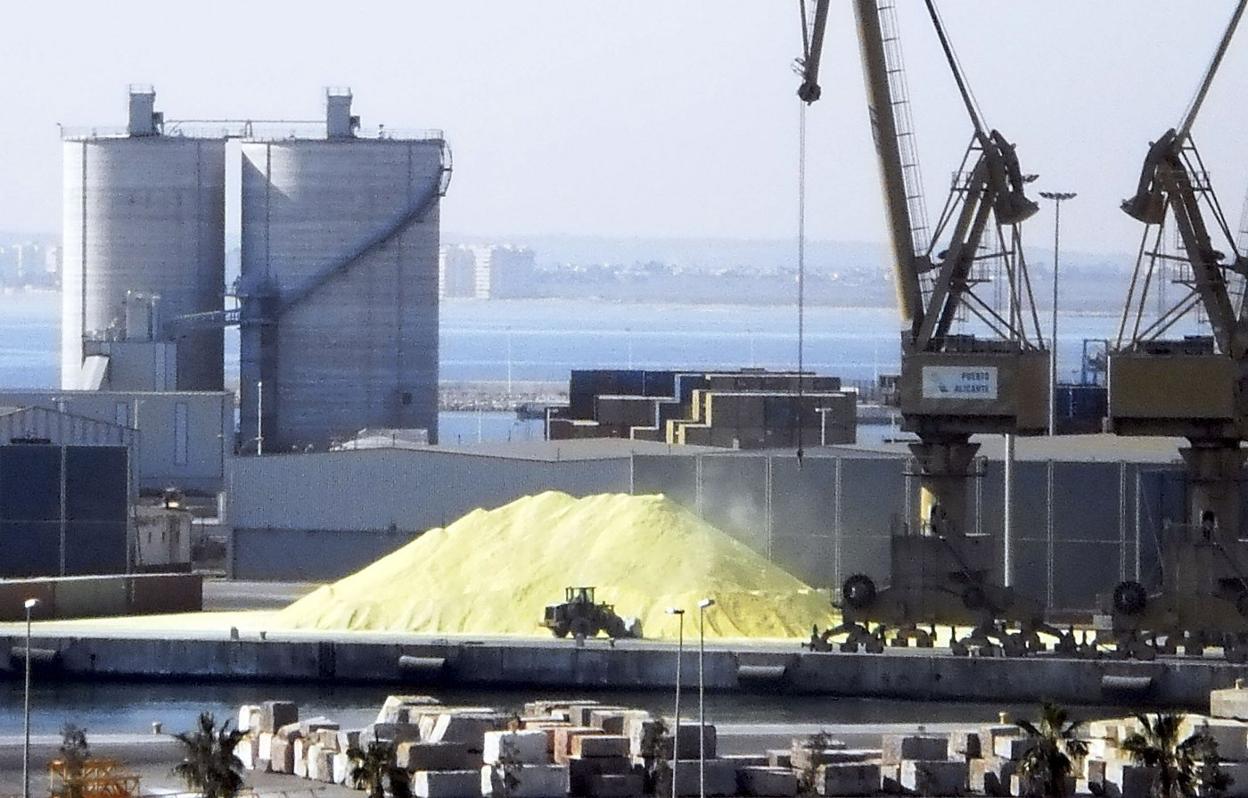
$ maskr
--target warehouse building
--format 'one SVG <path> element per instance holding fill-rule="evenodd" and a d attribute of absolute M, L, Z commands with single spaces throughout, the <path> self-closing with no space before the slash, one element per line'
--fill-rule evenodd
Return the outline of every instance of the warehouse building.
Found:
<path fill-rule="evenodd" d="M 42 407 L 0 407 L 0 552 L 0 578 L 124 573 L 130 569 L 133 531 L 130 509 L 137 495 L 134 477 L 134 456 L 137 434 L 134 429 L 110 422 Z"/>
<path fill-rule="evenodd" d="M 891 535 L 903 533 L 918 499 L 918 480 L 904 445 L 827 447 L 808 451 L 800 463 L 792 450 L 740 452 L 613 439 L 483 445 L 463 448 L 368 450 L 237 459 L 232 475 L 234 540 L 231 563 L 237 578 L 327 580 L 342 576 L 409 541 L 426 529 L 442 526 L 477 508 L 493 509 L 522 496 L 551 489 L 579 496 L 605 492 L 664 493 L 813 585 L 832 589 L 857 572 L 887 583 Z M 1117 441 L 1102 435 L 1072 438 L 1019 440 L 1016 468 L 1015 585 L 1053 609 L 1087 611 L 1096 605 L 1096 596 L 1127 577 L 1148 580 L 1156 575 L 1156 542 L 1166 521 L 1184 518 L 1182 468 L 1174 462 L 1173 441 Z M 973 490 L 973 529 L 1002 541 L 1003 471 L 999 441 L 986 437 Z"/>
<path fill-rule="evenodd" d="M 226 392 L 157 392 L 67 391 L 0 391 L 0 407 L 26 408 L 26 418 L 35 418 L 38 412 L 55 414 L 46 417 L 84 428 L 88 425 L 115 431 L 108 434 L 125 438 L 124 445 L 130 447 L 136 488 L 145 492 L 157 492 L 173 486 L 188 493 L 215 496 L 224 486 L 227 459 L 232 451 L 233 395 Z"/>
<path fill-rule="evenodd" d="M 840 378 L 752 369 L 724 372 L 616 370 L 574 370 L 570 377 L 568 407 L 553 411 L 548 422 L 548 437 L 553 440 L 584 438 L 617 438 L 736 449 L 758 449 L 845 444 L 856 441 L 857 397 L 853 391 L 842 391 Z"/>

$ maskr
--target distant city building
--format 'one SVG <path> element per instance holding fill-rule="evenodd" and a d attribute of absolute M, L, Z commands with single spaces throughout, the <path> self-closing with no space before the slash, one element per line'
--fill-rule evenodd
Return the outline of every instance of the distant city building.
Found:
<path fill-rule="evenodd" d="M 439 252 L 439 298 L 471 298 L 475 296 L 476 274 L 476 259 L 472 248 L 462 245 L 443 245 Z"/>
<path fill-rule="evenodd" d="M 532 249 L 507 245 L 489 244 L 485 245 L 450 245 L 441 247 L 439 255 L 439 295 L 443 298 L 498 299 L 539 296 L 535 282 L 535 255 Z"/>
<path fill-rule="evenodd" d="M 39 242 L 19 242 L 0 247 L 0 284 L 10 287 L 29 287 L 44 288 L 56 286 L 59 269 L 59 247 Z"/>
<path fill-rule="evenodd" d="M 475 277 L 475 297 L 481 299 L 492 299 L 511 298 L 528 295 L 532 288 L 535 255 L 531 249 L 504 245 L 493 245 L 474 248 L 476 260 Z"/>

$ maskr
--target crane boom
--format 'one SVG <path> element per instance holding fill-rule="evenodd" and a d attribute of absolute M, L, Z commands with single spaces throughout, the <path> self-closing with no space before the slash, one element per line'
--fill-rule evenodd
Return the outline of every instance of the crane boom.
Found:
<path fill-rule="evenodd" d="M 854 9 L 867 92 L 868 108 L 878 158 L 893 256 L 893 275 L 901 322 L 906 329 L 915 330 L 923 319 L 923 297 L 920 274 L 925 269 L 913 247 L 913 224 L 907 199 L 905 169 L 899 144 L 899 132 L 890 78 L 890 69 L 879 13 L 874 0 L 855 0 Z"/>

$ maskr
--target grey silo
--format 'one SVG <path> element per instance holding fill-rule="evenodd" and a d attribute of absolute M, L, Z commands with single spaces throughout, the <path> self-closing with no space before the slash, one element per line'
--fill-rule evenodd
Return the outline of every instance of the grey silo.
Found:
<path fill-rule="evenodd" d="M 326 446 L 365 428 L 425 428 L 436 439 L 438 366 L 438 292 L 439 202 L 450 170 L 443 137 L 435 131 L 411 138 L 354 136 L 356 121 L 340 94 L 329 95 L 326 137 L 243 141 L 242 146 L 242 269 L 241 436 L 244 451 L 254 451 L 261 436 L 264 452 Z"/>
<path fill-rule="evenodd" d="M 221 390 L 223 385 L 223 334 L 220 328 L 188 328 L 168 324 L 182 315 L 222 311 L 224 286 L 224 242 L 225 140 L 161 135 L 162 115 L 153 111 L 154 91 L 132 89 L 129 126 L 115 133 L 67 133 L 63 139 L 63 261 L 61 386 L 75 388 L 83 359 L 83 337 L 120 337 L 125 329 L 124 302 L 128 291 L 159 296 L 157 337 L 175 337 L 178 341 L 178 388 L 189 390 Z"/>

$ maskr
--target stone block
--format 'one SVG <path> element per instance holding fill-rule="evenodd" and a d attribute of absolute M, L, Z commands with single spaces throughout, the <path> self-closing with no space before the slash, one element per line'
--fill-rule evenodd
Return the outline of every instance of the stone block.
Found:
<path fill-rule="evenodd" d="M 669 731 L 669 736 L 665 737 L 661 747 L 662 758 L 671 759 L 675 752 L 679 754 L 681 759 L 696 758 L 701 755 L 708 759 L 715 759 L 717 738 L 715 725 L 707 724 L 700 730 L 705 747 L 704 753 L 700 753 L 699 742 L 699 725 L 695 723 L 681 723 L 677 734 L 676 728 L 670 720 L 665 720 L 666 727 Z"/>
<path fill-rule="evenodd" d="M 322 729 L 313 732 L 310 736 L 311 741 L 319 744 L 325 749 L 337 752 L 345 749 L 339 748 L 339 730 Z"/>
<path fill-rule="evenodd" d="M 1181 729 L 1181 735 L 1185 738 L 1193 734 L 1200 733 L 1206 734 L 1217 743 L 1217 751 L 1220 758 L 1226 761 L 1248 761 L 1248 723 L 1238 720 L 1218 718 L 1202 718 L 1187 716 Z"/>
<path fill-rule="evenodd" d="M 660 732 L 660 728 L 664 726 L 663 722 L 657 719 L 649 718 L 642 718 L 638 716 L 631 716 L 625 721 L 626 733 L 630 741 L 630 752 L 633 756 L 640 757 L 645 755 L 645 750 L 650 741 L 657 740 Z"/>
<path fill-rule="evenodd" d="M 406 723 L 374 723 L 359 732 L 359 738 L 365 745 L 376 740 L 394 743 L 417 741 L 423 739 L 418 724 Z"/>
<path fill-rule="evenodd" d="M 507 721 L 505 717 L 496 713 L 465 713 L 444 713 L 437 715 L 429 735 L 419 738 L 437 742 L 459 742 L 466 743 L 469 751 L 483 752 L 485 732 L 505 730 Z"/>
<path fill-rule="evenodd" d="M 482 763 L 478 761 L 474 762 L 475 756 L 470 754 L 465 743 L 447 742 L 420 742 L 407 741 L 399 743 L 396 747 L 396 765 L 408 772 L 454 770 L 471 770 L 476 774 Z"/>
<path fill-rule="evenodd" d="M 1106 762 L 1101 759 L 1096 759 L 1089 757 L 1083 759 L 1082 768 L 1083 779 L 1091 784 L 1104 784 L 1106 777 Z"/>
<path fill-rule="evenodd" d="M 602 730 L 593 727 L 581 726 L 569 726 L 554 729 L 553 758 L 556 763 L 564 763 L 571 754 L 573 741 L 576 737 L 588 735 L 594 736 L 603 734 Z"/>
<path fill-rule="evenodd" d="M 1009 794 L 1012 776 L 1017 772 L 1019 762 L 996 757 L 988 757 L 969 760 L 968 765 L 969 790 L 974 793 L 981 793 L 992 796 L 1005 796 Z"/>
<path fill-rule="evenodd" d="M 627 758 L 630 753 L 629 739 L 621 735 L 601 734 L 603 735 L 579 735 L 571 738 L 571 749 L 570 753 L 572 757 L 588 759 L 597 758 Z"/>
<path fill-rule="evenodd" d="M 315 781 L 321 781 L 321 768 L 323 761 L 323 747 L 318 743 L 311 743 L 305 747 L 304 754 L 305 770 L 305 778 Z"/>
<path fill-rule="evenodd" d="M 519 731 L 488 731 L 484 733 L 482 755 L 484 764 L 498 764 L 507 762 L 513 764 L 546 764 L 551 762 L 546 733 L 540 730 L 521 730 Z M 578 738 L 574 738 L 573 743 L 575 748 L 575 743 Z"/>
<path fill-rule="evenodd" d="M 300 723 L 294 723 L 285 725 L 279 728 L 274 732 L 274 736 L 291 743 L 295 738 L 304 736 Z"/>
<path fill-rule="evenodd" d="M 292 760 L 293 758 L 292 771 L 293 775 L 302 778 L 307 778 L 307 751 L 308 745 L 304 737 L 297 737 L 293 743 L 293 749 Z"/>
<path fill-rule="evenodd" d="M 335 758 L 340 756 L 340 752 L 333 751 L 327 748 L 322 748 L 317 758 L 317 772 L 318 780 L 323 783 L 331 784 L 335 783 Z"/>
<path fill-rule="evenodd" d="M 819 766 L 816 772 L 815 789 L 819 795 L 835 798 L 854 796 L 870 796 L 876 794 L 881 788 L 881 768 L 880 764 L 862 763 L 845 763 Z"/>
<path fill-rule="evenodd" d="M 948 739 L 943 736 L 887 734 L 882 737 L 882 761 L 886 763 L 900 763 L 906 761 L 944 761 L 948 759 Z"/>
<path fill-rule="evenodd" d="M 294 742 L 289 742 L 275 735 L 272 739 L 270 755 L 270 768 L 273 772 L 287 774 L 294 774 Z"/>
<path fill-rule="evenodd" d="M 417 798 L 480 798 L 482 791 L 482 776 L 480 770 L 452 770 L 438 771 L 418 770 L 413 775 L 411 785 L 413 795 Z"/>
<path fill-rule="evenodd" d="M 1014 773 L 1010 779 L 1010 787 L 1009 796 L 1030 796 L 1041 795 L 1043 791 L 1042 784 L 1036 780 L 1026 779 L 1019 773 Z M 1067 776 L 1063 795 L 1071 796 L 1075 794 L 1078 780 L 1072 776 Z"/>
<path fill-rule="evenodd" d="M 651 717 L 650 713 L 643 710 L 637 710 L 606 708 L 602 708 L 589 711 L 589 721 L 588 725 L 600 728 L 609 735 L 623 735 L 630 717 L 639 717 L 647 719 Z"/>
<path fill-rule="evenodd" d="M 850 761 L 862 761 L 861 757 L 838 758 L 838 755 L 847 750 L 844 743 L 834 740 L 835 745 L 820 749 L 794 745 L 790 752 L 790 761 L 793 768 L 804 771 L 813 769 L 821 765 Z M 879 758 L 877 753 L 875 758 Z"/>
<path fill-rule="evenodd" d="M 793 768 L 792 757 L 792 753 L 790 749 L 768 749 L 766 753 L 768 766 L 773 767 L 780 767 Z"/>
<path fill-rule="evenodd" d="M 1106 763 L 1106 785 L 1116 788 L 1121 798 L 1147 798 L 1151 795 L 1153 783 L 1157 775 L 1156 769 L 1142 766 L 1111 761 Z"/>
<path fill-rule="evenodd" d="M 905 791 L 900 784 L 900 764 L 896 763 L 882 763 L 880 767 L 880 791 L 890 795 L 902 795 Z"/>
<path fill-rule="evenodd" d="M 332 776 L 334 784 L 343 785 L 347 785 L 350 780 L 353 767 L 351 759 L 344 751 L 334 754 L 332 762 Z"/>
<path fill-rule="evenodd" d="M 260 707 L 259 731 L 272 733 L 284 726 L 297 723 L 299 719 L 298 705 L 293 702 L 285 701 L 265 701 Z"/>
<path fill-rule="evenodd" d="M 773 798 L 792 798 L 798 794 L 798 784 L 796 774 L 790 769 L 750 765 L 748 766 L 739 766 L 737 771 L 738 791 L 740 795 Z"/>
<path fill-rule="evenodd" d="M 1088 757 L 1105 760 L 1122 758 L 1120 750 L 1116 741 L 1105 738 L 1092 738 L 1087 741 Z"/>
<path fill-rule="evenodd" d="M 767 754 L 730 754 L 726 755 L 721 755 L 717 758 L 732 762 L 739 769 L 746 767 L 770 767 Z"/>
<path fill-rule="evenodd" d="M 579 726 L 593 726 L 592 719 L 592 713 L 596 711 L 626 711 L 627 707 L 611 705 L 604 705 L 598 702 L 584 702 L 570 703 L 567 708 L 570 722 Z"/>
<path fill-rule="evenodd" d="M 361 747 L 362 733 L 360 730 L 340 730 L 334 733 L 337 750 L 341 752 L 345 752 L 354 747 L 358 748 Z"/>
<path fill-rule="evenodd" d="M 506 794 L 513 798 L 565 798 L 569 790 L 567 765 L 546 764 L 544 765 L 522 765 L 509 769 L 516 779 L 515 784 L 508 787 L 505 782 L 507 775 L 503 766 L 484 765 L 480 772 L 479 787 L 481 794 L 501 798 Z"/>
<path fill-rule="evenodd" d="M 272 744 L 275 736 L 269 732 L 262 732 L 257 735 L 257 760 L 261 763 L 271 763 L 272 757 Z M 268 766 L 259 768 L 264 770 L 270 769 Z"/>
<path fill-rule="evenodd" d="M 1019 761 L 1035 746 L 1035 741 L 1029 737 L 1000 737 L 995 740 L 993 753 L 997 757 L 1015 761 Z"/>
<path fill-rule="evenodd" d="M 973 730 L 959 730 L 949 734 L 949 747 L 952 754 L 968 759 L 980 758 L 985 754 L 982 744 L 980 732 Z M 992 751 L 987 751 L 988 755 L 992 755 Z"/>
<path fill-rule="evenodd" d="M 236 720 L 236 728 L 240 731 L 247 733 L 254 731 L 259 731 L 261 720 L 261 709 L 260 705 L 241 705 Z"/>
<path fill-rule="evenodd" d="M 255 769 L 258 758 L 258 741 L 255 737 L 247 736 L 242 739 L 236 744 L 234 752 L 242 764 L 244 769 L 251 770 Z"/>
<path fill-rule="evenodd" d="M 631 772 L 623 774 L 603 774 L 592 777 L 590 789 L 588 795 L 597 798 L 640 798 L 644 792 L 644 777 L 640 774 Z"/>
<path fill-rule="evenodd" d="M 1003 737 L 1018 737 L 1023 735 L 1022 729 L 1013 724 L 991 724 L 980 727 L 980 742 L 983 755 L 993 755 L 997 740 Z"/>
<path fill-rule="evenodd" d="M 675 763 L 668 761 L 659 768 L 656 794 L 664 796 L 697 796 L 700 792 L 700 783 L 699 760 L 695 759 L 682 759 Z M 734 796 L 737 789 L 737 769 L 733 763 L 716 759 L 706 759 L 705 764 L 705 796 Z"/>
<path fill-rule="evenodd" d="M 341 727 L 337 722 L 322 716 L 301 720 L 299 722 L 300 730 L 305 737 L 309 736 L 312 732 L 320 730 L 337 730 Z"/>
<path fill-rule="evenodd" d="M 1243 719 L 1248 720 L 1248 687 L 1233 687 L 1224 689 L 1214 690 L 1210 692 L 1210 715 L 1216 718 L 1231 719 Z"/>
<path fill-rule="evenodd" d="M 905 789 L 926 796 L 956 796 L 964 794 L 968 787 L 968 764 L 963 761 L 948 761 L 903 759 L 900 764 L 900 784 Z"/>
<path fill-rule="evenodd" d="M 414 722 L 411 710 L 415 708 L 424 711 L 428 711 L 430 707 L 439 707 L 441 702 L 432 696 L 422 695 L 391 695 L 386 698 L 376 718 L 376 723 L 405 723 Z"/>
<path fill-rule="evenodd" d="M 1224 798 L 1248 798 L 1248 763 L 1242 762 L 1223 762 L 1220 767 L 1232 781 L 1224 794 Z"/>
<path fill-rule="evenodd" d="M 1123 736 L 1121 723 L 1116 720 L 1099 720 L 1089 722 L 1086 726 L 1088 738 L 1093 739 L 1109 740 L 1116 744 L 1121 741 Z"/>
<path fill-rule="evenodd" d="M 570 791 L 572 795 L 581 796 L 593 795 L 593 785 L 595 777 L 606 775 L 622 775 L 632 773 L 634 769 L 631 760 L 626 758 L 600 758 L 588 759 L 570 758 L 566 761 L 569 771 L 569 779 Z"/>

